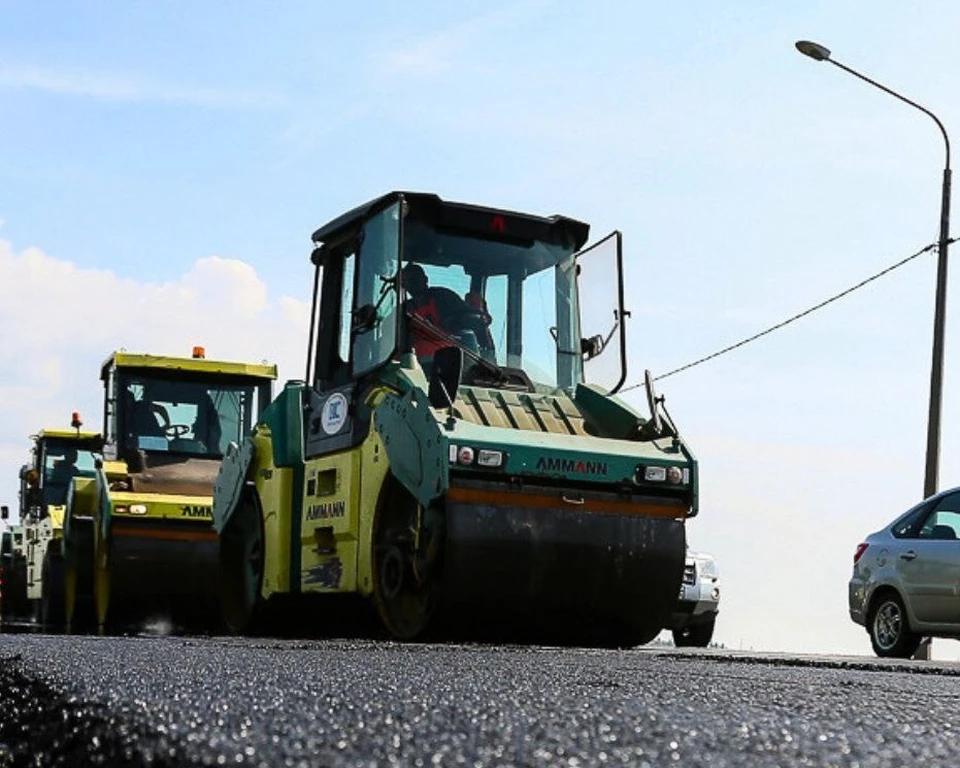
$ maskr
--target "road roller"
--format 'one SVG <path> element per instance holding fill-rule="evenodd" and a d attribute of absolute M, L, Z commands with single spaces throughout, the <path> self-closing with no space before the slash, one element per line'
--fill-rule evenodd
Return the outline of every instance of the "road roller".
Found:
<path fill-rule="evenodd" d="M 99 433 L 82 430 L 83 423 L 79 413 L 73 412 L 69 428 L 46 428 L 31 436 L 30 460 L 20 470 L 20 502 L 19 515 L 23 531 L 25 572 L 23 596 L 30 615 L 44 631 L 56 631 L 63 628 L 65 613 L 63 542 L 63 530 L 67 499 L 74 478 L 89 479 L 95 477 L 103 442 Z"/>
<path fill-rule="evenodd" d="M 76 478 L 72 483 L 66 510 L 63 541 L 65 598 L 64 621 L 73 632 L 96 626 L 101 633 L 157 618 L 170 621 L 174 627 L 215 630 L 209 619 L 219 616 L 217 593 L 218 538 L 211 526 L 212 488 L 227 447 L 251 432 L 271 398 L 277 368 L 271 364 L 208 360 L 202 347 L 195 347 L 190 357 L 161 356 L 117 351 L 101 367 L 104 396 L 103 457 L 93 478 Z"/>
<path fill-rule="evenodd" d="M 682 581 L 686 546 L 685 521 L 697 512 L 698 469 L 695 458 L 645 372 L 646 409 L 641 413 L 616 394 L 627 378 L 622 236 L 617 231 L 588 247 L 589 225 L 563 216 L 542 216 L 450 201 L 429 193 L 391 192 L 338 216 L 313 234 L 314 287 L 305 378 L 287 382 L 250 435 L 228 447 L 213 492 L 213 524 L 219 539 L 219 585 L 225 624 L 237 633 L 323 631 L 360 602 L 384 635 L 394 638 L 476 638 L 621 647 L 646 643 L 657 635 L 674 609 Z M 616 375 L 607 383 L 586 378 L 604 355 Z M 610 290 L 587 279 L 603 272 Z M 597 325 L 596 317 L 609 317 L 610 327 Z M 602 251 L 606 269 L 594 269 Z"/>

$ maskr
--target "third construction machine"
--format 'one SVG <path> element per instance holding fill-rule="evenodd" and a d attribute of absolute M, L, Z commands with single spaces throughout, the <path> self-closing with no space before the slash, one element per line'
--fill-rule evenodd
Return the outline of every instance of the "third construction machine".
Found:
<path fill-rule="evenodd" d="M 23 531 L 25 571 L 24 595 L 38 624 L 44 629 L 55 629 L 62 626 L 65 613 L 63 542 L 63 529 L 68 494 L 75 478 L 94 478 L 103 438 L 97 433 L 81 430 L 82 422 L 78 413 L 73 413 L 70 428 L 46 428 L 32 436 L 30 461 L 20 469 L 20 519 Z"/>
<path fill-rule="evenodd" d="M 227 445 L 250 432 L 270 399 L 276 366 L 206 359 L 203 347 L 196 347 L 191 357 L 160 356 L 119 351 L 110 356 L 100 370 L 104 388 L 103 463 L 93 478 L 75 478 L 64 527 L 64 554 L 66 566 L 66 621 L 73 628 L 95 623 L 101 628 L 161 616 L 207 628 L 210 617 L 220 615 L 216 603 L 217 539 L 211 527 L 212 488 Z"/>
<path fill-rule="evenodd" d="M 228 625 L 237 631 L 260 632 L 298 618 L 322 624 L 345 604 L 334 595 L 367 597 L 389 635 L 402 639 L 424 636 L 482 636 L 628 646 L 654 638 L 675 606 L 685 562 L 685 521 L 697 508 L 697 462 L 647 381 L 650 413 L 643 417 L 605 388 L 583 382 L 584 361 L 601 352 L 606 338 L 581 335 L 581 262 L 595 257 L 584 249 L 589 225 L 561 216 L 543 217 L 447 201 L 431 194 L 392 192 L 341 215 L 313 234 L 315 281 L 306 381 L 289 381 L 251 435 L 226 453 L 214 493 L 214 525 L 220 537 L 221 600 Z M 605 303 L 619 328 L 621 367 L 626 365 L 622 268 L 618 233 L 612 294 L 590 296 L 591 303 Z"/>

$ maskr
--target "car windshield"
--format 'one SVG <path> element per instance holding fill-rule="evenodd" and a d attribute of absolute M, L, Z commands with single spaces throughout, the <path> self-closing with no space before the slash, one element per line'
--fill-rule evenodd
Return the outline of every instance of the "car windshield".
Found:
<path fill-rule="evenodd" d="M 214 457 L 222 457 L 230 441 L 239 442 L 249 432 L 255 419 L 266 402 L 268 386 L 257 381 L 232 377 L 203 375 L 173 379 L 127 374 L 120 377 L 117 402 L 119 430 L 125 446 L 151 452 L 162 452 Z"/>
<path fill-rule="evenodd" d="M 428 363 L 435 350 L 450 345 L 450 337 L 467 351 L 502 368 L 523 371 L 539 390 L 570 389 L 583 378 L 573 247 L 537 241 L 522 243 L 505 242 L 438 228 L 412 218 L 406 222 L 404 234 L 404 266 L 401 279 L 404 290 L 404 308 L 412 346 L 422 362 Z M 473 366 L 479 373 L 483 366 Z"/>

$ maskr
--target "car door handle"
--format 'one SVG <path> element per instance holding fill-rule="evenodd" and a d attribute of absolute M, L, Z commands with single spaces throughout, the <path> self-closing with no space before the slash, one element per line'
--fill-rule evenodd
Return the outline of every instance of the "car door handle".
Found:
<path fill-rule="evenodd" d="M 913 549 L 908 551 L 900 554 L 900 558 L 906 560 L 911 560 L 915 559 L 917 555 Z"/>

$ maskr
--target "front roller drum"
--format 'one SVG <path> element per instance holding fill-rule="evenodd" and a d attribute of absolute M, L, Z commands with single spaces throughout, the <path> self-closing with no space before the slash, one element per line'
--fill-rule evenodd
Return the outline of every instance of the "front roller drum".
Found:
<path fill-rule="evenodd" d="M 492 484 L 451 490 L 446 509 L 447 532 L 444 571 L 443 615 L 455 627 L 469 627 L 472 635 L 491 635 L 495 638 L 609 646 L 632 646 L 649 642 L 662 630 L 674 609 L 682 579 L 686 546 L 683 505 L 673 500 L 635 497 L 626 500 L 614 494 L 531 489 L 519 493 Z"/>
<path fill-rule="evenodd" d="M 217 538 L 214 529 L 200 525 L 163 525 L 138 521 L 134 524 L 114 519 L 108 536 L 96 535 L 93 562 L 93 597 L 98 626 L 101 632 L 134 627 L 154 618 L 167 618 L 176 626 L 194 630 L 218 629 L 217 586 Z"/>

